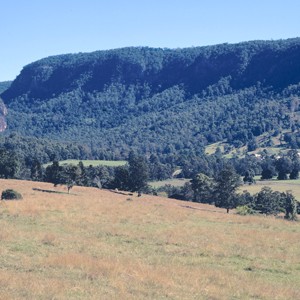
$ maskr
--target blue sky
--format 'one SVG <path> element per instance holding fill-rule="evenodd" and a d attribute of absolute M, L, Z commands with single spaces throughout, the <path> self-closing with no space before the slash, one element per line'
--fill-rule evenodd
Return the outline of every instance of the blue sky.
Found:
<path fill-rule="evenodd" d="M 299 18 L 300 0 L 129 0 L 8 0 L 0 0 L 1 43 L 0 52 L 0 81 L 14 79 L 25 65 L 41 58 L 52 55 L 68 53 L 87 52 L 98 50 L 134 46 L 166 47 L 171 48 L 209 45 L 228 42 L 233 43 L 250 40 L 267 39 L 282 39 L 300 36 L 300 23 Z"/>

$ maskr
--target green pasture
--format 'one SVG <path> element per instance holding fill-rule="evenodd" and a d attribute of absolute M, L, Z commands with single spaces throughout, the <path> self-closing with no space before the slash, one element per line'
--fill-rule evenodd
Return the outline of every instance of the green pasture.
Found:
<path fill-rule="evenodd" d="M 281 192 L 292 191 L 292 192 L 298 201 L 300 201 L 300 179 L 296 179 L 298 180 L 262 180 L 256 181 L 256 184 L 250 185 L 244 185 L 240 187 L 240 191 L 246 190 L 248 191 L 252 194 L 254 194 L 258 192 L 265 186 L 270 187 L 272 190 Z"/>
<path fill-rule="evenodd" d="M 169 179 L 161 181 L 157 181 L 149 182 L 149 185 L 154 188 L 158 188 L 163 186 L 166 185 L 171 185 L 176 187 L 180 187 L 184 186 L 185 183 L 190 181 L 192 179 L 179 178 L 175 178 L 173 179 Z"/>
<path fill-rule="evenodd" d="M 126 165 L 127 161 L 120 160 L 116 161 L 108 160 L 83 160 L 67 159 L 69 160 L 64 160 L 59 162 L 60 165 L 78 165 L 79 162 L 82 161 L 83 165 L 87 167 L 90 166 L 96 167 L 97 166 L 103 166 L 114 167 Z M 44 165 L 46 168 L 49 164 L 50 165 L 53 163 L 49 163 Z"/>

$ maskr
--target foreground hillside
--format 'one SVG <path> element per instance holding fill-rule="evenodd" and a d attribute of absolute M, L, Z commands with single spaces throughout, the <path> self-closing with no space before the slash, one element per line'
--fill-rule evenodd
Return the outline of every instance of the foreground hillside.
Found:
<path fill-rule="evenodd" d="M 23 194 L 25 200 L 1 202 L 0 207 L 0 299 L 7 299 L 255 299 L 300 299 L 300 271 L 299 267 L 300 247 L 300 224 L 272 218 L 236 216 L 206 205 L 184 202 L 149 196 L 138 197 L 98 189 L 74 187 L 69 196 L 62 187 L 54 188 L 51 184 L 9 180 L 0 180 L 1 189 L 14 188 Z M 55 190 L 62 193 L 41 192 L 41 190 Z"/>
<path fill-rule="evenodd" d="M 25 66 L 20 74 L 1 95 L 9 111 L 7 118 L 9 133 L 16 132 L 24 136 L 31 136 L 83 143 L 88 147 L 101 149 L 104 157 L 107 153 L 118 158 L 125 158 L 131 148 L 147 154 L 165 155 L 198 151 L 208 144 L 225 140 L 231 145 L 238 147 L 253 142 L 254 138 L 266 132 L 277 132 L 293 129 L 294 133 L 299 129 L 300 63 L 300 38 L 286 40 L 272 41 L 258 41 L 181 49 L 169 49 L 138 47 L 48 57 Z"/>

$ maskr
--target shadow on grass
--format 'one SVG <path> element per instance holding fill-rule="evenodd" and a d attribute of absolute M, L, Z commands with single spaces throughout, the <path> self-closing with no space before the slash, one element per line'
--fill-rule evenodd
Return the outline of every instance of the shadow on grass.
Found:
<path fill-rule="evenodd" d="M 32 188 L 32 190 L 36 191 L 49 193 L 62 194 L 73 195 L 77 195 L 75 194 L 66 192 L 58 191 L 48 190 L 36 188 Z"/>
<path fill-rule="evenodd" d="M 128 195 L 132 196 L 133 194 L 134 193 L 126 192 L 122 192 L 117 190 L 109 189 L 109 191 L 114 193 L 124 195 Z"/>
<path fill-rule="evenodd" d="M 178 205 L 184 208 L 186 208 L 196 210 L 206 211 L 219 213 L 224 214 L 226 213 L 227 215 L 226 211 L 222 211 L 213 209 L 202 208 L 198 208 L 187 205 Z"/>

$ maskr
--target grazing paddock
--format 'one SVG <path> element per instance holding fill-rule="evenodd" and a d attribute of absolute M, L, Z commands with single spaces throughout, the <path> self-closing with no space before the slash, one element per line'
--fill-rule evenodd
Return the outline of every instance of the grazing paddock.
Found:
<path fill-rule="evenodd" d="M 64 187 L 54 188 L 52 184 L 11 180 L 0 180 L 1 191 L 8 188 L 15 189 L 23 195 L 23 201 L 0 201 L 0 299 L 285 299 L 300 299 L 300 223 L 287 221 L 270 217 L 248 216 L 239 216 L 211 206 L 144 195 L 143 196 L 120 194 L 94 188 L 74 187 L 69 195 Z"/>
<path fill-rule="evenodd" d="M 261 180 L 256 181 L 256 184 L 250 185 L 244 185 L 240 187 L 240 191 L 246 190 L 250 192 L 252 194 L 254 194 L 258 192 L 263 188 L 261 187 L 267 186 L 271 188 L 272 190 L 281 192 L 285 192 L 290 189 L 298 201 L 300 201 L 300 179 L 297 180 L 267 180 L 259 181 Z"/>
<path fill-rule="evenodd" d="M 126 165 L 127 161 L 123 161 L 119 160 L 120 161 L 99 160 L 83 160 L 67 159 L 69 160 L 64 160 L 59 162 L 60 165 L 78 165 L 79 162 L 82 161 L 83 165 L 87 167 L 91 165 L 94 167 L 99 166 L 105 166 L 114 167 Z M 47 163 L 49 164 L 45 164 L 44 167 L 48 167 L 46 166 L 53 164 L 51 163 Z"/>
<path fill-rule="evenodd" d="M 149 185 L 154 188 L 158 188 L 163 186 L 166 185 L 171 185 L 176 187 L 180 187 L 184 186 L 184 184 L 191 181 L 191 179 L 179 178 L 176 178 L 172 179 L 168 179 L 160 181 L 157 181 L 149 182 Z"/>

